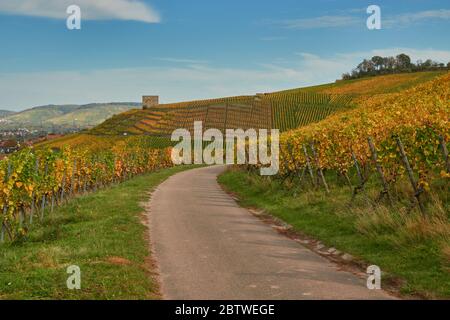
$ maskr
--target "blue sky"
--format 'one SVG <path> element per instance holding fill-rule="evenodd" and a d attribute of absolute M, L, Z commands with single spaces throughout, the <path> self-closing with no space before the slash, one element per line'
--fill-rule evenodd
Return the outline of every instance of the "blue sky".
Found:
<path fill-rule="evenodd" d="M 142 95 L 157 94 L 165 102 L 264 92 L 334 81 L 364 58 L 376 55 L 394 55 L 404 52 L 411 55 L 413 60 L 431 58 L 444 63 L 450 62 L 450 2 L 446 0 L 398 0 L 394 1 L 332 0 L 301 1 L 297 0 L 144 0 L 0 0 L 0 109 L 19 110 L 37 105 L 121 101 L 140 101 Z M 366 26 L 366 8 L 371 4 L 380 5 L 382 12 L 382 30 L 369 31 Z M 66 26 L 66 7 L 71 4 L 80 5 L 82 15 L 82 30 L 68 30 Z"/>

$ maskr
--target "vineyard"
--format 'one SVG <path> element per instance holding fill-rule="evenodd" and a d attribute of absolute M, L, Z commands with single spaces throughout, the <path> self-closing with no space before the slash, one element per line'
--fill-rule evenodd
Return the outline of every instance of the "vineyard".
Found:
<path fill-rule="evenodd" d="M 284 93 L 292 93 L 299 91 L 322 93 L 334 95 L 350 95 L 356 98 L 359 97 L 371 97 L 375 95 L 393 93 L 397 93 L 414 87 L 421 84 L 432 80 L 437 77 L 445 75 L 446 71 L 435 71 L 433 72 L 421 72 L 400 74 L 386 75 L 358 79 L 345 81 L 338 81 L 334 83 L 315 86 L 305 88 L 282 91 Z"/>
<path fill-rule="evenodd" d="M 285 178 L 291 176 L 298 176 L 305 180 L 308 176 L 312 184 L 317 187 L 321 186 L 329 193 L 329 188 L 325 179 L 324 171 L 336 171 L 353 189 L 353 195 L 363 193 L 365 185 L 370 176 L 376 176 L 382 186 L 379 197 L 392 200 L 391 192 L 398 181 L 404 178 L 411 183 L 413 204 L 424 210 L 423 200 L 434 181 L 444 179 L 444 188 L 447 188 L 450 176 L 450 165 L 448 153 L 450 137 L 450 74 L 400 93 L 376 96 L 363 102 L 357 109 L 341 114 L 334 115 L 321 122 L 282 134 L 280 141 L 280 175 Z M 353 187 L 349 175 L 350 171 L 358 175 L 358 184 Z"/>
<path fill-rule="evenodd" d="M 300 238 L 300 242 L 328 257 L 337 253 L 345 260 L 363 264 L 363 270 L 369 265 L 378 265 L 383 271 L 383 289 L 391 286 L 403 296 L 413 296 L 427 299 L 448 298 L 450 294 L 450 193 L 450 160 L 448 152 L 450 145 L 450 73 L 399 93 L 388 93 L 366 97 L 362 96 L 356 97 L 358 108 L 332 115 L 320 122 L 282 133 L 280 139 L 280 171 L 277 176 L 269 178 L 259 176 L 259 166 L 243 166 L 230 170 L 218 178 L 224 188 L 238 197 L 241 203 L 255 211 L 280 220 L 288 225 L 290 235 Z M 388 279 L 395 279 L 390 285 Z"/>
<path fill-rule="evenodd" d="M 120 182 L 140 174 L 171 166 L 170 149 L 161 149 L 149 148 L 141 141 L 119 141 L 113 147 L 100 149 L 80 148 L 75 149 L 69 148 L 56 149 L 42 148 L 38 150 L 27 149 L 13 155 L 0 162 L 0 207 L 1 217 L 0 242 L 4 242 L 7 236 L 11 240 L 15 240 L 25 235 L 36 219 L 42 220 L 45 215 L 53 213 L 55 207 L 66 203 L 70 198 Z"/>
<path fill-rule="evenodd" d="M 88 132 L 94 135 L 130 135 L 169 136 L 174 129 L 181 128 L 192 130 L 194 121 L 202 121 L 205 129 L 242 128 L 277 128 L 283 132 L 314 123 L 320 121 L 337 112 L 342 112 L 353 108 L 370 96 L 401 91 L 432 79 L 444 73 L 441 72 L 424 72 L 413 74 L 390 75 L 373 78 L 348 81 L 313 87 L 296 89 L 250 96 L 242 96 L 167 104 L 163 104 L 147 110 L 132 110 L 115 116 Z"/>
<path fill-rule="evenodd" d="M 352 97 L 345 95 L 332 95 L 317 93 L 311 93 L 300 91 L 289 93 L 279 93 L 269 94 L 267 97 L 273 107 L 273 118 L 274 128 L 278 128 L 282 132 L 305 126 L 309 124 L 317 122 L 324 119 L 330 115 L 340 111 L 344 111 L 352 107 Z"/>
<path fill-rule="evenodd" d="M 450 139 L 449 124 L 450 78 L 449 74 L 400 93 L 382 94 L 363 99 L 353 93 L 358 84 L 367 90 L 366 80 L 352 82 L 345 86 L 338 84 L 317 89 L 298 89 L 272 93 L 162 105 L 146 110 L 132 110 L 113 117 L 92 130 L 50 141 L 12 155 L 0 162 L 0 189 L 1 239 L 14 239 L 25 235 L 35 217 L 41 218 L 71 197 L 121 181 L 135 175 L 171 165 L 169 151 L 171 146 L 170 135 L 176 128 L 185 128 L 192 131 L 194 121 L 202 121 L 204 130 L 211 128 L 226 129 L 279 128 L 281 132 L 280 176 L 284 179 L 298 175 L 305 182 L 308 177 L 313 186 L 329 190 L 324 172 L 335 171 L 352 187 L 354 196 L 364 191 L 364 186 L 370 177 L 377 176 L 383 186 L 379 197 L 391 199 L 391 190 L 401 177 L 408 177 L 413 189 L 415 203 L 423 209 L 422 201 L 433 182 L 438 178 L 448 181 L 449 175 L 448 143 Z M 396 82 L 405 87 L 404 79 L 400 75 L 391 77 L 389 83 Z M 357 173 L 356 187 L 349 177 L 350 173 Z M 410 77 L 408 81 L 419 81 Z"/>
<path fill-rule="evenodd" d="M 103 135 L 128 134 L 132 135 L 169 136 L 176 128 L 186 128 L 192 132 L 194 121 L 202 121 L 205 129 L 214 128 L 222 130 L 240 128 L 244 129 L 277 128 L 281 131 L 285 131 L 319 121 L 336 112 L 346 110 L 352 106 L 350 96 L 300 92 L 290 93 L 261 94 L 254 96 L 239 97 L 213 100 L 204 100 L 178 104 L 162 105 L 146 110 L 134 110 L 114 117 L 89 132 L 92 134 Z"/>

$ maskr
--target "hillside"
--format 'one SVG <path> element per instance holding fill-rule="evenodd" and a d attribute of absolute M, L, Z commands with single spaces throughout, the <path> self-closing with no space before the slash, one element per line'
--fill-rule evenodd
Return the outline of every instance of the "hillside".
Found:
<path fill-rule="evenodd" d="M 6 110 L 0 110 L 0 118 L 2 118 L 6 116 L 8 116 L 14 114 L 14 112 Z"/>
<path fill-rule="evenodd" d="M 383 160 L 387 167 L 398 170 L 391 161 L 396 160 L 396 156 L 392 156 L 396 149 L 395 142 L 392 137 L 404 137 L 404 145 L 417 152 L 411 167 L 416 166 L 423 159 L 427 166 L 433 167 L 425 171 L 425 166 L 421 166 L 422 173 L 421 179 L 441 164 L 439 136 L 446 140 L 450 135 L 449 129 L 450 97 L 450 73 L 409 89 L 396 93 L 377 95 L 360 102 L 359 107 L 346 113 L 333 115 L 318 123 L 308 126 L 299 128 L 282 134 L 280 139 L 281 151 L 286 159 L 290 158 L 290 153 L 295 154 L 295 159 L 300 163 L 305 163 L 302 146 L 310 141 L 316 141 L 316 152 L 324 157 L 320 159 L 321 166 L 325 168 L 348 172 L 354 164 L 348 153 L 353 152 L 359 156 L 358 160 L 364 164 L 372 160 L 367 153 L 367 138 L 370 136 L 379 148 L 379 161 Z M 282 169 L 288 171 L 293 170 L 291 162 L 285 162 Z M 420 144 L 414 140 L 420 140 Z"/>
<path fill-rule="evenodd" d="M 93 136 L 125 136 L 147 136 L 152 145 L 168 146 L 168 138 L 173 130 L 177 128 L 186 128 L 192 131 L 194 121 L 203 121 L 204 129 L 211 128 L 244 128 L 277 128 L 283 132 L 321 121 L 333 114 L 347 111 L 356 107 L 368 97 L 401 91 L 431 80 L 444 72 L 421 72 L 415 73 L 381 76 L 347 81 L 339 81 L 335 83 L 250 96 L 242 96 L 168 104 L 162 104 L 157 107 L 146 110 L 137 109 L 118 114 L 85 133 L 84 138 L 80 139 L 76 136 L 64 139 L 64 144 L 79 145 L 81 141 L 85 141 L 86 134 Z M 55 144 L 61 145 L 58 139 Z"/>
<path fill-rule="evenodd" d="M 108 118 L 116 114 L 135 108 L 139 108 L 141 104 L 135 103 L 108 103 L 80 105 L 49 105 L 36 107 L 19 112 L 10 114 L 2 117 L 8 122 L 7 127 L 12 128 L 19 126 L 36 127 L 69 126 L 75 126 L 83 128 L 96 125 Z"/>
<path fill-rule="evenodd" d="M 62 106 L 54 105 L 49 105 L 45 106 L 40 106 L 25 110 L 6 117 L 4 118 L 10 121 L 16 123 L 27 123 L 36 125 L 40 125 L 42 121 L 47 121 L 55 117 L 65 114 L 69 113 L 78 107 L 75 105 L 60 105 Z"/>
<path fill-rule="evenodd" d="M 92 134 L 108 135 L 121 134 L 168 135 L 176 128 L 181 127 L 191 129 L 194 121 L 203 121 L 206 127 L 225 128 L 279 128 L 282 132 L 322 120 L 334 113 L 350 109 L 356 105 L 360 99 L 378 94 L 391 93 L 400 91 L 430 80 L 437 76 L 444 74 L 444 72 L 421 72 L 414 73 L 390 75 L 338 82 L 324 85 L 249 96 L 233 97 L 209 100 L 203 100 L 171 104 L 164 104 L 149 110 L 134 110 L 113 117 L 92 130 Z"/>
<path fill-rule="evenodd" d="M 438 76 L 444 75 L 447 71 L 434 71 L 430 72 L 426 72 L 404 73 L 389 75 L 375 76 L 352 80 L 339 80 L 333 83 L 326 84 L 304 88 L 288 90 L 279 92 L 280 93 L 290 93 L 298 91 L 302 91 L 331 94 L 343 94 L 352 95 L 353 97 L 370 96 L 379 94 L 394 93 L 404 90 L 433 79 Z"/>
<path fill-rule="evenodd" d="M 281 131 L 285 131 L 319 121 L 336 112 L 352 108 L 352 97 L 348 95 L 334 95 L 323 93 L 306 92 L 299 90 L 291 93 L 276 93 L 258 94 L 254 96 L 231 97 L 211 100 L 203 100 L 171 104 L 163 104 L 147 110 L 133 110 L 113 117 L 89 132 L 93 134 L 108 135 L 122 134 L 168 136 L 177 128 L 186 128 L 192 132 L 194 121 L 202 121 L 205 129 L 212 128 L 224 129 L 243 128 L 277 128 Z"/>

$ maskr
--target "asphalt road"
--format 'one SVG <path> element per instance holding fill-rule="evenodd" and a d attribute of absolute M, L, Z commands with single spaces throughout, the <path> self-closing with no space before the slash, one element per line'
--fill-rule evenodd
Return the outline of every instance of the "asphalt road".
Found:
<path fill-rule="evenodd" d="M 150 233 L 153 255 L 159 270 L 162 294 L 164 299 L 181 299 L 185 300 L 202 299 L 234 300 L 239 299 L 281 299 L 285 300 L 302 299 L 387 299 L 392 298 L 382 290 L 367 290 L 365 280 L 351 273 L 340 270 L 338 266 L 296 242 L 277 232 L 269 225 L 263 222 L 238 205 L 217 183 L 217 175 L 224 170 L 225 166 L 215 166 L 186 171 L 173 176 L 160 185 L 153 194 L 149 207 Z"/>

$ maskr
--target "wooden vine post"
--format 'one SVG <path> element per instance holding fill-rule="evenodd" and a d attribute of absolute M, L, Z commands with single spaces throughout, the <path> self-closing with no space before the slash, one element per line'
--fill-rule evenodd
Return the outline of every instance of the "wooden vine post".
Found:
<path fill-rule="evenodd" d="M 40 219 L 42 220 L 44 217 L 45 208 L 46 204 L 46 194 L 44 193 L 42 197 L 41 208 L 41 212 Z M 48 162 L 46 162 L 44 176 L 44 181 L 47 177 L 48 171 Z"/>
<path fill-rule="evenodd" d="M 330 192 L 328 185 L 326 181 L 319 161 L 318 156 L 315 149 L 314 142 L 311 142 L 310 145 L 313 156 L 315 160 L 316 165 L 318 174 L 320 178 L 321 179 L 327 193 L 331 193 Z"/>
<path fill-rule="evenodd" d="M 450 173 L 450 160 L 448 151 L 445 140 L 444 140 L 443 136 L 439 136 L 439 140 L 445 163 L 446 167 L 447 173 Z"/>
<path fill-rule="evenodd" d="M 24 221 L 25 217 L 25 211 L 23 206 L 21 205 L 19 209 L 19 227 L 22 228 L 23 226 Z"/>
<path fill-rule="evenodd" d="M 288 151 L 289 153 L 289 155 L 294 166 L 295 172 L 300 178 L 299 184 L 300 182 L 301 184 L 302 176 L 301 178 L 298 172 L 299 170 L 296 163 L 292 148 L 292 146 L 289 141 L 287 144 Z M 290 173 L 288 173 L 288 178 L 290 175 Z M 289 161 L 287 161 L 288 163 L 289 165 Z M 288 165 L 287 167 L 289 167 Z M 288 171 L 290 171 L 289 169 Z"/>
<path fill-rule="evenodd" d="M 305 145 L 303 145 L 303 149 L 306 161 L 306 166 L 307 164 L 308 171 L 310 175 L 313 186 L 316 187 L 316 180 L 315 182 L 313 171 L 311 165 L 309 156 Z"/>
<path fill-rule="evenodd" d="M 6 216 L 8 212 L 8 203 L 4 203 L 3 206 L 3 216 L 2 223 L 0 231 L 0 242 L 3 243 L 4 241 L 5 231 L 8 232 L 10 239 L 12 239 L 12 235 L 8 228 L 7 227 L 6 220 Z M 12 171 L 12 167 L 10 162 L 8 162 L 7 171 L 4 182 L 7 183 L 11 175 Z"/>
<path fill-rule="evenodd" d="M 426 213 L 425 212 L 424 206 L 420 200 L 420 195 L 423 191 L 420 187 L 419 189 L 415 180 L 413 172 L 406 154 L 401 140 L 400 137 L 396 137 L 397 146 L 398 146 L 402 160 L 407 172 L 408 176 L 409 179 L 414 191 L 414 196 L 422 214 Z"/>
<path fill-rule="evenodd" d="M 71 177 L 70 188 L 69 192 L 69 196 L 72 197 L 74 192 L 75 178 L 76 169 L 77 165 L 77 161 L 75 160 L 74 159 L 73 165 Z"/>
<path fill-rule="evenodd" d="M 60 199 L 61 205 L 64 201 L 65 191 L 66 175 L 66 170 L 64 170 L 62 179 L 61 188 L 61 197 Z"/>
<path fill-rule="evenodd" d="M 356 197 L 360 189 L 365 195 L 365 186 L 366 180 L 363 175 L 358 161 L 356 156 L 354 152 L 352 150 L 352 157 L 357 173 L 357 175 L 359 179 L 359 185 L 354 188 L 352 198 L 352 202 Z M 368 202 L 370 202 L 366 194 L 365 196 L 366 198 Z"/>
<path fill-rule="evenodd" d="M 36 207 L 36 197 L 35 190 L 33 190 L 32 195 L 32 200 L 30 212 L 30 217 L 29 222 L 30 220 L 30 226 L 33 222 L 33 218 Z M 38 176 L 39 172 L 39 161 L 40 160 L 36 159 L 35 164 L 35 174 L 34 178 L 36 178 Z"/>
<path fill-rule="evenodd" d="M 51 213 L 55 212 L 54 211 L 55 203 L 55 196 L 54 192 L 52 192 L 51 203 Z"/>
<path fill-rule="evenodd" d="M 392 199 L 389 191 L 388 184 L 384 175 L 382 167 L 380 164 L 378 160 L 378 155 L 375 146 L 373 142 L 373 138 L 372 137 L 368 137 L 368 142 L 370 150 L 371 150 L 372 158 L 374 162 L 381 181 L 383 186 L 383 190 L 380 197 L 381 199 L 383 195 L 386 195 L 388 199 L 390 204 L 392 205 Z"/>

